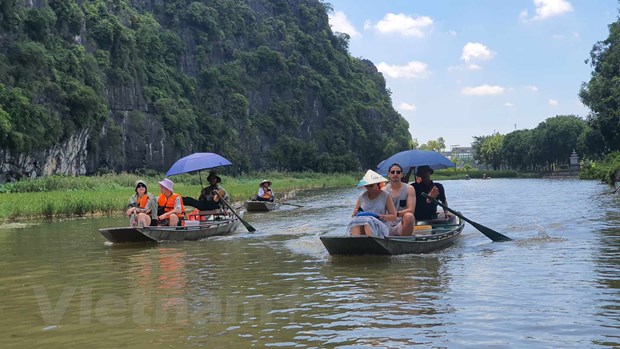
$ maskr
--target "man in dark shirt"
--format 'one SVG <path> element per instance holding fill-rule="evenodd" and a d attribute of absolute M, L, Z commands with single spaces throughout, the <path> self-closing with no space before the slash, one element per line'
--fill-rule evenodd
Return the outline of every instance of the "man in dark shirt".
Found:
<path fill-rule="evenodd" d="M 422 196 L 422 193 L 426 193 L 430 196 L 440 201 L 445 205 L 448 205 L 443 185 L 432 181 L 430 177 L 434 172 L 434 170 L 428 166 L 424 165 L 418 167 L 416 175 L 422 179 L 419 183 L 415 182 L 411 184 L 415 189 L 416 193 L 416 203 L 414 215 L 416 220 L 429 220 L 437 218 L 437 204 L 433 201 Z M 447 219 L 449 214 L 449 213 L 444 210 Z"/>
<path fill-rule="evenodd" d="M 198 200 L 190 197 L 183 197 L 183 201 L 185 205 L 188 205 L 203 211 L 210 210 L 215 210 L 221 207 L 220 196 L 227 200 L 228 196 L 226 192 L 219 184 L 221 182 L 221 178 L 214 172 L 210 172 L 206 180 L 211 184 L 209 186 L 202 189 Z"/>

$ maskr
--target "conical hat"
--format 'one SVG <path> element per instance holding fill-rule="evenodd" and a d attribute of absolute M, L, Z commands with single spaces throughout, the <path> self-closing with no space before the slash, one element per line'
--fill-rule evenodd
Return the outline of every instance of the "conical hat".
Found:
<path fill-rule="evenodd" d="M 377 173 L 371 170 L 368 170 L 362 179 L 357 185 L 357 187 L 360 187 L 368 185 L 373 184 L 384 182 L 389 182 L 389 180 Z"/>

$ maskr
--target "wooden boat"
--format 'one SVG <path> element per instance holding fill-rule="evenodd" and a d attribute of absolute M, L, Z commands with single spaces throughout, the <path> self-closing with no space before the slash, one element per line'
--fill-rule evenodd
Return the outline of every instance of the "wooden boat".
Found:
<path fill-rule="evenodd" d="M 249 200 L 244 203 L 245 208 L 248 212 L 253 211 L 270 211 L 275 209 L 277 205 L 275 202 L 263 201 L 253 200 Z"/>
<path fill-rule="evenodd" d="M 126 227 L 106 228 L 98 229 L 102 236 L 108 241 L 114 243 L 143 242 L 184 241 L 194 241 L 214 236 L 225 235 L 233 233 L 240 226 L 240 219 L 230 213 L 221 215 L 210 215 L 206 221 L 190 220 L 186 221 L 186 226 L 176 227 L 163 226 L 135 227 Z M 244 211 L 240 211 L 238 215 L 243 216 Z"/>
<path fill-rule="evenodd" d="M 331 255 L 388 255 L 411 254 L 420 254 L 433 252 L 444 248 L 450 246 L 463 230 L 464 226 L 464 222 L 458 217 L 454 216 L 450 221 L 441 220 L 425 221 L 417 222 L 416 229 L 420 226 L 426 226 L 426 230 L 416 230 L 415 236 L 392 236 L 385 238 L 362 236 L 321 236 L 320 238 L 325 247 Z"/>

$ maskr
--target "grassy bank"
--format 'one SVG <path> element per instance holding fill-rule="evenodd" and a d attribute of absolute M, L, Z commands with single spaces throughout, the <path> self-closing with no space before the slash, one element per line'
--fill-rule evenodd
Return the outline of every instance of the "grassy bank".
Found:
<path fill-rule="evenodd" d="M 126 207 L 128 198 L 132 195 L 134 182 L 139 178 L 146 180 L 149 192 L 158 195 L 159 189 L 157 182 L 164 178 L 163 175 L 152 174 L 141 176 L 132 174 L 72 177 L 54 176 L 5 184 L 0 187 L 0 222 L 34 219 L 48 219 L 95 215 L 108 215 L 121 214 Z M 241 203 L 257 193 L 259 181 L 267 178 L 273 182 L 272 188 L 279 200 L 286 199 L 287 195 L 299 190 L 324 187 L 353 187 L 359 180 L 360 174 L 279 173 L 275 172 L 235 177 L 222 175 L 222 186 L 228 191 L 232 202 Z M 199 174 L 174 176 L 170 178 L 175 182 L 175 191 L 183 196 L 191 196 L 197 198 L 201 190 Z M 206 178 L 208 171 L 202 174 L 203 185 L 207 185 Z"/>
<path fill-rule="evenodd" d="M 159 190 L 157 182 L 164 178 L 164 175 L 151 172 L 143 175 L 129 174 L 72 177 L 64 176 L 52 176 L 0 185 L 0 223 L 33 219 L 50 219 L 97 215 L 111 215 L 122 214 L 126 207 L 128 198 L 133 194 L 133 185 L 138 178 L 143 179 L 147 182 L 149 192 L 158 196 Z M 222 185 L 228 192 L 233 203 L 238 206 L 257 192 L 259 182 L 266 178 L 272 181 L 272 188 L 279 200 L 286 200 L 288 196 L 300 190 L 324 187 L 334 188 L 355 186 L 364 173 L 337 174 L 272 172 L 239 176 L 230 176 L 222 175 Z M 438 181 L 464 179 L 468 176 L 472 178 L 482 178 L 483 174 L 495 178 L 529 177 L 515 171 L 469 171 L 450 169 L 434 171 L 433 179 Z M 201 175 L 195 174 L 170 177 L 175 183 L 175 191 L 183 196 L 198 197 L 201 189 L 201 176 L 203 186 L 209 185 L 206 181 L 208 172 L 204 170 Z"/>

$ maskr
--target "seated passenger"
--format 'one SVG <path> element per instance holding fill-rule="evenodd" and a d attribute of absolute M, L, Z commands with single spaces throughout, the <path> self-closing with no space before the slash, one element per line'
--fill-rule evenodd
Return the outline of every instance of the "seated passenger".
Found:
<path fill-rule="evenodd" d="M 258 201 L 266 201 L 273 202 L 275 199 L 275 195 L 271 188 L 270 189 L 271 183 L 271 182 L 267 180 L 263 180 L 259 185 L 259 188 L 258 193 L 256 199 Z"/>
<path fill-rule="evenodd" d="M 158 199 L 158 225 L 163 226 L 181 226 L 184 218 L 184 212 L 185 210 L 182 197 L 178 194 L 173 192 L 174 183 L 170 179 L 166 178 L 159 183 L 161 193 Z"/>
<path fill-rule="evenodd" d="M 135 193 L 130 198 L 128 202 L 128 208 L 126 212 L 127 216 L 131 217 L 130 222 L 131 226 L 143 227 L 157 224 L 157 204 L 154 195 L 150 193 L 148 193 L 145 181 L 140 179 L 135 182 Z"/>
<path fill-rule="evenodd" d="M 381 185 L 389 180 L 379 174 L 369 169 L 362 180 L 358 183 L 357 187 L 365 187 L 366 191 L 359 196 L 354 210 L 352 216 L 353 217 L 347 227 L 349 234 L 354 236 L 367 235 L 365 236 L 387 237 L 389 234 L 390 227 L 384 222 L 396 220 L 396 210 L 392 201 L 387 192 L 383 191 Z"/>
<path fill-rule="evenodd" d="M 409 236 L 413 234 L 415 222 L 414 212 L 416 204 L 416 193 L 414 188 L 406 183 L 402 182 L 403 170 L 401 166 L 395 163 L 389 167 L 388 174 L 390 181 L 383 190 L 387 192 L 395 207 L 397 212 L 397 216 L 396 220 L 388 222 L 390 229 L 390 235 L 405 236 Z"/>
<path fill-rule="evenodd" d="M 198 200 L 190 197 L 183 197 L 183 203 L 202 211 L 215 210 L 222 207 L 222 203 L 219 197 L 223 197 L 227 201 L 228 196 L 225 190 L 218 184 L 221 183 L 221 178 L 214 172 L 210 172 L 206 180 L 210 183 L 210 185 L 202 189 Z"/>
<path fill-rule="evenodd" d="M 421 182 L 417 182 L 410 184 L 414 187 L 416 195 L 416 203 L 414 215 L 417 221 L 437 219 L 437 204 L 433 201 L 422 196 L 423 192 L 440 201 L 447 206 L 448 204 L 443 185 L 432 181 L 430 177 L 435 171 L 427 165 L 418 167 L 416 175 L 421 178 Z M 449 220 L 450 214 L 444 209 L 445 218 Z"/>

